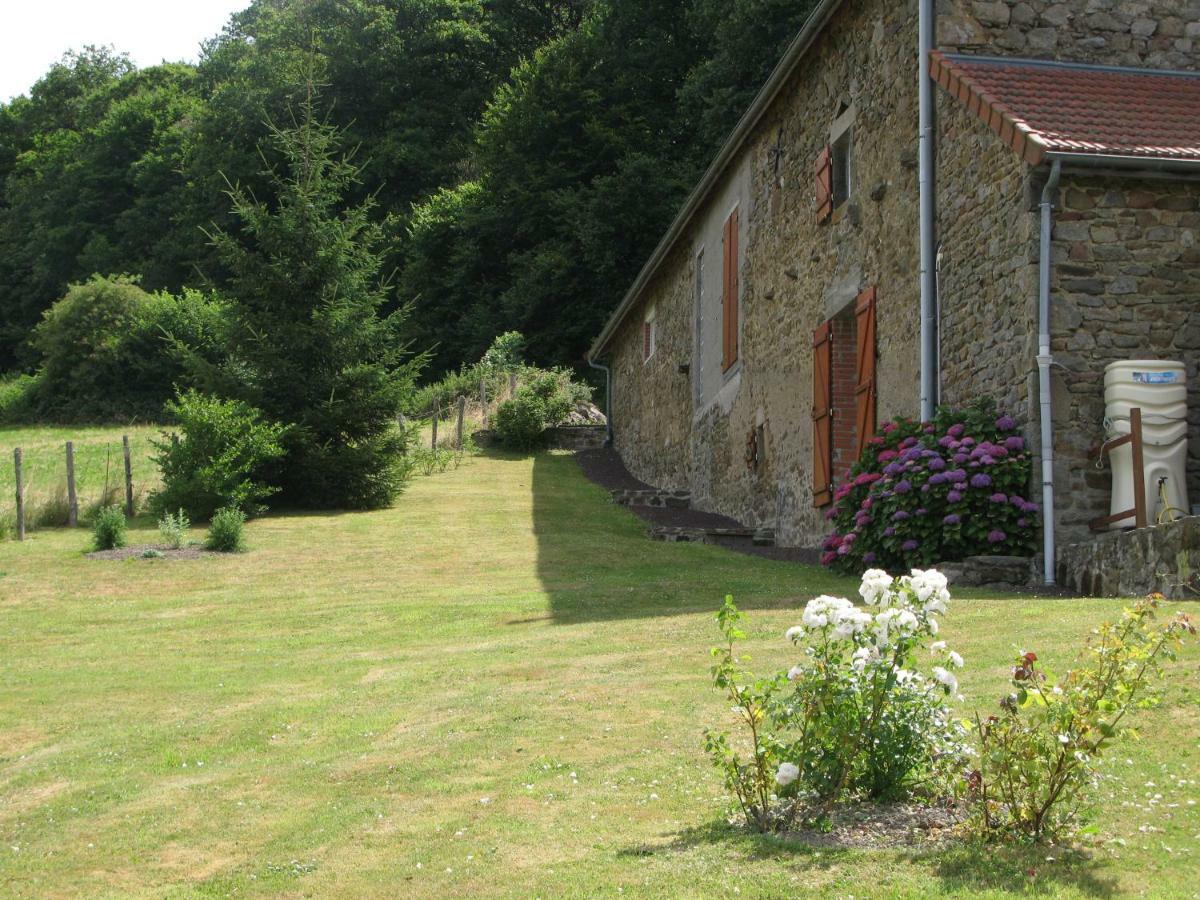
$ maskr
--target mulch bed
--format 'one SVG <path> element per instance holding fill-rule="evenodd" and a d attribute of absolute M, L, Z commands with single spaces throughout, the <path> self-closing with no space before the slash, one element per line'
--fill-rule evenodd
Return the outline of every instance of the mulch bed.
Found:
<path fill-rule="evenodd" d="M 187 547 L 179 549 L 170 549 L 163 546 L 149 545 L 140 545 L 102 551 L 96 551 L 86 554 L 88 559 L 108 560 L 143 559 L 148 561 L 163 559 L 197 559 L 209 556 L 218 555 L 195 547 Z M 149 556 L 143 555 L 151 549 L 161 555 Z"/>
<path fill-rule="evenodd" d="M 835 809 L 830 815 L 831 828 L 827 830 L 803 829 L 789 833 L 791 837 L 815 847 L 827 848 L 870 849 L 938 845 L 959 838 L 962 824 L 970 817 L 965 805 L 927 806 L 907 804 L 891 804 L 881 805 L 864 803 Z"/>

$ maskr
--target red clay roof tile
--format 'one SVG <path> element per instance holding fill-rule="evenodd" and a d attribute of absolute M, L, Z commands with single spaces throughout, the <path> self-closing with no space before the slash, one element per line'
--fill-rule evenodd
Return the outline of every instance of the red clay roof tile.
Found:
<path fill-rule="evenodd" d="M 975 113 L 1031 165 L 1042 162 L 1047 153 L 1118 156 L 1150 160 L 1200 160 L 1200 74 L 1117 68 L 1006 58 L 966 56 L 933 52 L 930 74 L 944 89 Z"/>

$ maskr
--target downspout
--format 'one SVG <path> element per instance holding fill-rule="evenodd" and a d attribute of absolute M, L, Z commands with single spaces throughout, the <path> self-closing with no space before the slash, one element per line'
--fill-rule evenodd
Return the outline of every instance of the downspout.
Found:
<path fill-rule="evenodd" d="M 1050 300 L 1051 294 L 1053 206 L 1061 175 L 1061 161 L 1055 159 L 1041 197 L 1041 224 L 1039 262 L 1039 349 L 1037 359 L 1039 373 L 1043 532 L 1044 542 L 1044 585 L 1051 586 L 1055 584 L 1055 527 L 1053 430 L 1051 380 L 1052 355 L 1051 350 Z"/>
<path fill-rule="evenodd" d="M 931 53 L 934 47 L 936 23 L 935 0 L 919 0 L 919 132 L 920 248 L 920 416 L 922 421 L 932 420 L 938 401 L 937 314 L 936 229 L 936 208 L 934 108 L 933 82 L 930 73 Z"/>
<path fill-rule="evenodd" d="M 586 356 L 586 361 L 591 368 L 604 371 L 606 379 L 606 403 L 605 407 L 606 425 L 606 446 L 610 447 L 614 446 L 614 439 L 612 405 L 612 376 L 610 367 L 593 361 L 590 356 Z"/>

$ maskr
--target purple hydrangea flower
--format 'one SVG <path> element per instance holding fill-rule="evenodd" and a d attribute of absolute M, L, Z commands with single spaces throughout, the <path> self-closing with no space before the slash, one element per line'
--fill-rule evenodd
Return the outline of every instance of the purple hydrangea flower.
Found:
<path fill-rule="evenodd" d="M 842 543 L 841 536 L 835 532 L 827 537 L 822 544 L 822 549 L 829 550 L 834 549 Z"/>
<path fill-rule="evenodd" d="M 885 537 L 890 537 L 894 536 L 896 532 L 894 527 L 890 526 L 885 529 L 883 533 Z"/>
<path fill-rule="evenodd" d="M 962 520 L 960 515 L 952 513 L 944 517 L 943 522 L 947 525 L 959 525 Z"/>
<path fill-rule="evenodd" d="M 1004 445 L 1007 450 L 1015 452 L 1023 450 L 1025 447 L 1025 441 L 1023 437 L 1019 436 L 1011 436 L 1005 439 Z"/>
<path fill-rule="evenodd" d="M 929 459 L 928 467 L 931 471 L 938 472 L 945 470 L 948 465 L 942 457 L 934 457 Z"/>
<path fill-rule="evenodd" d="M 931 476 L 928 483 L 931 485 L 939 485 L 947 483 L 949 479 L 944 472 L 938 472 Z"/>
<path fill-rule="evenodd" d="M 950 503 L 957 503 L 962 501 L 962 493 L 956 490 L 952 490 L 947 493 L 947 501 Z"/>
<path fill-rule="evenodd" d="M 965 425 L 961 423 L 956 423 L 948 429 L 947 434 L 955 438 L 959 438 L 965 433 Z"/>
<path fill-rule="evenodd" d="M 957 443 L 956 439 L 950 435 L 946 435 L 938 440 L 938 444 L 944 448 L 950 448 Z"/>
<path fill-rule="evenodd" d="M 954 457 L 954 462 L 959 465 L 963 465 L 969 461 L 970 457 L 968 454 L 959 452 Z"/>
<path fill-rule="evenodd" d="M 839 556 L 843 556 L 848 555 L 851 550 L 851 544 L 847 543 L 843 543 L 836 551 Z"/>
<path fill-rule="evenodd" d="M 995 544 L 1004 542 L 1007 538 L 1007 536 L 1003 530 L 996 529 L 989 532 L 987 536 L 988 543 Z"/>
<path fill-rule="evenodd" d="M 993 483 L 991 477 L 984 473 L 978 473 L 970 478 L 970 484 L 972 487 L 980 489 L 988 487 Z"/>
<path fill-rule="evenodd" d="M 968 476 L 966 470 L 961 468 L 960 468 L 947 472 L 948 477 L 955 482 L 965 482 Z"/>
<path fill-rule="evenodd" d="M 1018 527 L 1023 528 L 1023 529 L 1029 527 L 1029 520 L 1023 517 L 1018 519 L 1017 523 Z"/>
<path fill-rule="evenodd" d="M 917 509 L 915 514 L 918 516 L 924 516 L 928 514 L 928 510 L 923 507 Z"/>
<path fill-rule="evenodd" d="M 966 447 L 970 447 L 975 445 L 976 441 L 973 437 L 964 437 L 961 442 L 962 446 Z"/>
<path fill-rule="evenodd" d="M 863 562 L 868 565 L 874 564 L 877 558 L 876 552 L 871 551 L 867 551 L 863 556 Z"/>
<path fill-rule="evenodd" d="M 829 521 L 833 520 L 839 514 L 840 510 L 836 507 L 835 507 L 828 510 L 825 514 L 825 519 Z"/>
<path fill-rule="evenodd" d="M 896 494 L 905 494 L 912 490 L 912 484 L 907 480 L 902 480 L 896 484 L 894 489 Z"/>
<path fill-rule="evenodd" d="M 909 552 L 914 551 L 920 547 L 919 541 L 912 539 L 905 541 L 902 545 L 902 550 Z"/>
<path fill-rule="evenodd" d="M 922 485 L 921 489 L 922 493 L 929 493 L 931 489 L 931 485 L 927 483 Z"/>
<path fill-rule="evenodd" d="M 907 519 L 911 516 L 907 511 L 903 510 L 898 510 L 894 512 L 892 517 L 893 521 L 902 521 Z"/>
<path fill-rule="evenodd" d="M 899 463 L 892 463 L 885 467 L 884 473 L 889 476 L 895 476 L 902 472 L 904 467 Z"/>
<path fill-rule="evenodd" d="M 996 428 L 1001 431 L 1008 431 L 1013 430 L 1016 426 L 1015 420 L 1011 416 L 1003 415 L 996 420 L 995 425 Z"/>
<path fill-rule="evenodd" d="M 996 492 L 990 496 L 989 500 L 994 503 L 1002 504 L 1006 504 L 1008 500 L 1007 496 L 1001 492 Z"/>

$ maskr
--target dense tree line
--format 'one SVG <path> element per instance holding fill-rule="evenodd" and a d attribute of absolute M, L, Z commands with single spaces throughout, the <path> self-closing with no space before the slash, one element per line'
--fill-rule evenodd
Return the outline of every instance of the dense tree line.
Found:
<path fill-rule="evenodd" d="M 410 305 L 402 337 L 432 351 L 433 375 L 479 357 L 497 333 L 522 330 L 535 362 L 578 364 L 581 353 L 629 284 L 681 201 L 806 17 L 811 0 L 254 0 L 205 46 L 198 65 L 166 64 L 138 70 L 112 50 L 89 48 L 68 55 L 24 95 L 0 107 L 0 369 L 33 369 L 40 363 L 34 329 L 54 302 L 96 273 L 136 275 L 145 291 L 225 290 L 246 276 L 211 235 L 237 237 L 247 222 L 231 207 L 229 191 L 272 210 L 280 187 L 263 174 L 282 163 L 271 129 L 288 126 L 314 80 L 319 86 L 317 112 L 355 152 L 361 183 L 347 184 L 346 209 L 367 210 L 395 279 L 377 300 L 380 313 Z"/>

